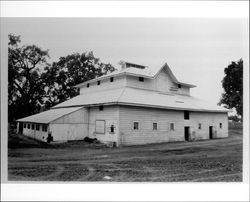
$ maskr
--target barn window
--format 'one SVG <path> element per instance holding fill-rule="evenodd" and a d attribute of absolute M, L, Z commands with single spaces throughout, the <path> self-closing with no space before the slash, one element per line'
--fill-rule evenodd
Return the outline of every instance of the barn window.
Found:
<path fill-rule="evenodd" d="M 201 129 L 202 127 L 200 122 L 198 125 L 198 129 Z"/>
<path fill-rule="evenodd" d="M 24 123 L 24 128 L 26 128 L 26 123 Z"/>
<path fill-rule="evenodd" d="M 103 106 L 101 106 L 103 105 L 99 106 L 99 110 L 102 111 L 103 111 Z"/>
<path fill-rule="evenodd" d="M 105 121 L 103 120 L 96 120 L 95 125 L 95 133 L 104 134 L 105 134 Z"/>
<path fill-rule="evenodd" d="M 97 85 L 100 85 L 100 81 L 97 81 Z"/>
<path fill-rule="evenodd" d="M 110 82 L 113 82 L 114 80 L 114 78 L 112 76 L 110 79 Z"/>
<path fill-rule="evenodd" d="M 174 131 L 174 123 L 170 123 L 170 130 L 173 131 Z"/>
<path fill-rule="evenodd" d="M 40 129 L 40 125 L 38 124 L 36 124 L 36 130 L 39 131 Z"/>
<path fill-rule="evenodd" d="M 27 128 L 30 129 L 30 124 L 27 124 Z"/>
<path fill-rule="evenodd" d="M 32 125 L 32 130 L 36 129 L 35 128 L 35 125 L 33 123 Z"/>
<path fill-rule="evenodd" d="M 182 87 L 181 84 L 178 84 L 178 88 L 181 88 Z"/>
<path fill-rule="evenodd" d="M 185 120 L 189 120 L 189 111 L 184 111 L 184 118 Z"/>
<path fill-rule="evenodd" d="M 135 130 L 139 130 L 139 122 L 133 122 L 133 129 Z"/>
<path fill-rule="evenodd" d="M 139 81 L 142 82 L 144 82 L 144 78 L 143 77 L 139 77 Z"/>
<path fill-rule="evenodd" d="M 90 85 L 90 84 L 88 82 L 87 87 L 88 89 Z"/>
<path fill-rule="evenodd" d="M 47 132 L 47 125 L 43 125 L 42 128 L 42 130 L 43 132 Z"/>
<path fill-rule="evenodd" d="M 153 125 L 153 130 L 157 130 L 157 123 L 154 122 Z"/>
<path fill-rule="evenodd" d="M 220 123 L 220 129 L 222 129 L 222 123 Z"/>

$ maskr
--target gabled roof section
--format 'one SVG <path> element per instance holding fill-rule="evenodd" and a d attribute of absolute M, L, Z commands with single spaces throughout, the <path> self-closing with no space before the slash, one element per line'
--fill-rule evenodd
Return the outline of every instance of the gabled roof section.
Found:
<path fill-rule="evenodd" d="M 87 84 L 87 83 L 91 83 L 95 82 L 99 80 L 102 80 L 107 78 L 120 76 L 125 75 L 135 76 L 138 77 L 142 77 L 150 79 L 155 79 L 160 72 L 165 68 L 174 83 L 183 85 L 191 88 L 197 86 L 190 84 L 181 82 L 177 80 L 167 63 L 165 63 L 162 67 L 157 70 L 154 71 L 153 69 L 146 66 L 139 65 L 137 66 L 144 67 L 146 68 L 137 68 L 129 67 L 120 69 L 122 70 L 117 70 L 109 74 L 90 80 L 86 82 L 81 83 L 75 86 L 76 87 L 80 87 Z M 124 62 L 123 60 L 123 63 L 133 64 L 135 66 L 137 65 L 133 63 Z"/>
<path fill-rule="evenodd" d="M 83 107 L 76 107 L 72 106 L 74 107 L 63 108 L 53 109 L 53 108 L 47 111 L 46 111 L 33 115 L 23 118 L 17 120 L 17 121 L 22 122 L 38 123 L 42 123 L 47 124 L 65 115 L 69 114 L 82 108 Z"/>

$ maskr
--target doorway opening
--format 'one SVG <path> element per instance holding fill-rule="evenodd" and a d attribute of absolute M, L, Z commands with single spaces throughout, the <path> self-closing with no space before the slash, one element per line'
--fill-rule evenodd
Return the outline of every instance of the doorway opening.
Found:
<path fill-rule="evenodd" d="M 209 126 L 209 139 L 213 139 L 213 126 Z"/>
<path fill-rule="evenodd" d="M 190 137 L 189 133 L 190 129 L 190 127 L 189 126 L 185 126 L 184 128 L 185 140 L 185 141 L 189 141 Z"/>

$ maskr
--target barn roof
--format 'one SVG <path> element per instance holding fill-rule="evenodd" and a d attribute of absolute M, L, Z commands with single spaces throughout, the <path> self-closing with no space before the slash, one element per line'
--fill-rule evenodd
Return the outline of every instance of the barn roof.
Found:
<path fill-rule="evenodd" d="M 58 105 L 54 106 L 54 108 L 80 106 L 108 105 L 115 104 L 137 106 L 151 107 L 158 108 L 162 108 L 178 110 L 202 111 L 221 112 L 228 112 L 229 110 L 214 104 L 211 104 L 191 96 L 172 94 L 163 93 L 149 90 L 138 89 L 138 88 L 127 87 L 125 88 L 119 88 L 110 90 L 94 92 L 93 93 L 89 93 L 85 95 L 83 94 L 75 97 Z"/>
<path fill-rule="evenodd" d="M 74 87 L 80 87 L 87 84 L 87 83 L 91 83 L 111 77 L 121 76 L 124 75 L 128 75 L 133 76 L 142 77 L 150 79 L 154 79 L 160 73 L 162 69 L 166 69 L 174 83 L 179 84 L 190 87 L 191 88 L 196 86 L 191 84 L 185 83 L 178 81 L 169 67 L 167 63 L 166 62 L 163 66 L 157 69 L 147 68 L 149 67 L 143 68 L 145 69 L 135 68 L 125 68 L 121 70 L 117 70 L 113 72 L 106 75 L 101 76 L 97 78 L 84 82 L 77 85 Z"/>
<path fill-rule="evenodd" d="M 67 108 L 63 108 L 53 109 L 39 113 L 34 115 L 19 119 L 16 121 L 23 122 L 41 123 L 47 124 L 63 116 L 78 110 L 83 107 L 71 107 Z"/>

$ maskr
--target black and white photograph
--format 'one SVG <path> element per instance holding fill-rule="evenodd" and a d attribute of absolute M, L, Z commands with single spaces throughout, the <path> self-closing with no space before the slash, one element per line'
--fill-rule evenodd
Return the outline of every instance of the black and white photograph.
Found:
<path fill-rule="evenodd" d="M 117 184 L 169 184 L 215 184 L 245 183 L 250 171 L 244 169 L 244 165 L 249 165 L 249 156 L 245 156 L 243 145 L 248 144 L 249 138 L 249 131 L 244 130 L 246 118 L 249 118 L 247 97 L 249 89 L 248 77 L 249 73 L 249 18 L 217 17 L 210 18 L 198 17 L 80 17 L 41 17 L 1 17 L 1 45 L 5 51 L 6 66 L 1 65 L 1 110 L 1 125 L 6 127 L 4 138 L 1 130 L 1 137 L 5 142 L 6 150 L 6 171 L 5 178 L 7 183 L 42 183 L 79 184 L 90 183 L 94 185 Z"/>

